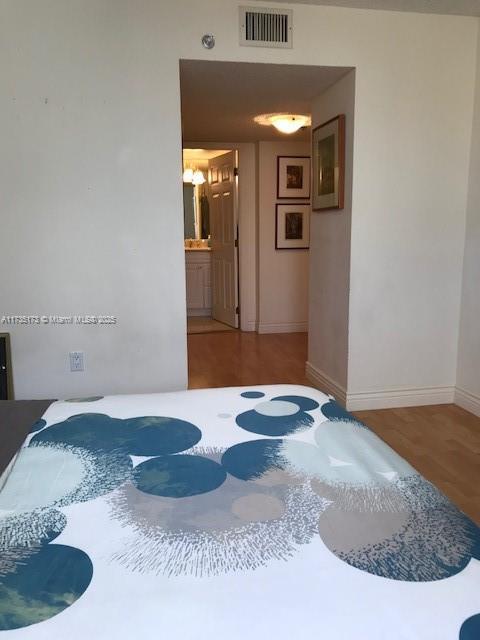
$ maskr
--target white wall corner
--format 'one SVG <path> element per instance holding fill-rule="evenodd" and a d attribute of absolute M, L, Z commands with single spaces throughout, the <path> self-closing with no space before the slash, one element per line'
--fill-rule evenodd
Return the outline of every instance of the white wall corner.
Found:
<path fill-rule="evenodd" d="M 390 389 L 378 391 L 353 393 L 347 393 L 346 406 L 350 411 L 418 406 L 441 404 L 450 404 L 454 402 L 455 392 L 455 386 L 438 386 L 436 387 L 420 387 L 412 388 Z"/>
<path fill-rule="evenodd" d="M 257 329 L 257 324 L 256 320 L 251 320 L 246 322 L 246 323 L 241 325 L 241 331 L 244 332 L 255 332 Z"/>
<path fill-rule="evenodd" d="M 345 406 L 347 396 L 346 389 L 321 370 L 314 366 L 311 362 L 307 361 L 306 364 L 305 371 L 307 379 L 317 388 L 326 393 L 333 395 L 337 402 L 343 406 Z"/>
<path fill-rule="evenodd" d="M 477 416 L 480 417 L 480 396 L 471 393 L 456 386 L 454 394 L 454 403 Z"/>

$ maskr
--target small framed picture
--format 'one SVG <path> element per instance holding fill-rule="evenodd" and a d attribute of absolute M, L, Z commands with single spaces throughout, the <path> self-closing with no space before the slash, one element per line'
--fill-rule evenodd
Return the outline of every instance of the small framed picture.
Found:
<path fill-rule="evenodd" d="M 309 249 L 310 227 L 310 204 L 303 204 L 291 203 L 289 204 L 276 204 L 276 230 L 275 249 Z"/>
<path fill-rule="evenodd" d="M 312 133 L 312 161 L 313 167 L 312 176 L 312 210 L 316 211 L 332 209 L 342 209 L 344 205 L 345 143 L 345 115 L 340 115 L 315 128 Z"/>
<path fill-rule="evenodd" d="M 277 156 L 277 199 L 308 199 L 310 196 L 310 157 L 306 156 Z"/>

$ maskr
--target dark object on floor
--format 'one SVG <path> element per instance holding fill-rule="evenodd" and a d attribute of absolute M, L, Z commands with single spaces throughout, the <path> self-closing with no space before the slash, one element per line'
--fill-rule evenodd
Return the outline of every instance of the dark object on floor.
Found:
<path fill-rule="evenodd" d="M 14 397 L 13 392 L 12 365 L 11 360 L 10 337 L 8 333 L 0 333 L 0 400 L 13 400 Z"/>
<path fill-rule="evenodd" d="M 21 445 L 32 426 L 43 414 L 53 401 L 51 400 L 20 400 L 16 401 L 0 401 L 0 475 L 6 469 L 15 454 Z"/>

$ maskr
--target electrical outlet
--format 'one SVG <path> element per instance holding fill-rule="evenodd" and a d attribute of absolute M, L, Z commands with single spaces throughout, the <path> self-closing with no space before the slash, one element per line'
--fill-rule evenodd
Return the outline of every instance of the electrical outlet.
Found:
<path fill-rule="evenodd" d="M 69 353 L 70 365 L 70 371 L 74 372 L 79 371 L 84 371 L 84 353 L 80 351 L 74 351 Z"/>

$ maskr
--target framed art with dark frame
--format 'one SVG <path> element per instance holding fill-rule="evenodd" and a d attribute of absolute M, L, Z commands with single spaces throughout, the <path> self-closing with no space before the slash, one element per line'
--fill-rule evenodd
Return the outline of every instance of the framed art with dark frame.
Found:
<path fill-rule="evenodd" d="M 277 156 L 277 199 L 308 199 L 310 196 L 310 157 L 306 156 Z"/>
<path fill-rule="evenodd" d="M 345 116 L 341 114 L 315 128 L 312 133 L 312 210 L 317 211 L 333 209 L 344 209 L 345 156 Z"/>
<path fill-rule="evenodd" d="M 275 246 L 276 250 L 283 249 L 308 249 L 310 236 L 310 204 L 303 204 L 293 203 L 285 204 L 276 204 L 276 223 Z"/>

